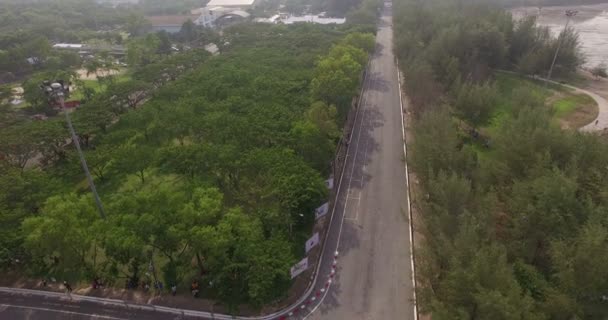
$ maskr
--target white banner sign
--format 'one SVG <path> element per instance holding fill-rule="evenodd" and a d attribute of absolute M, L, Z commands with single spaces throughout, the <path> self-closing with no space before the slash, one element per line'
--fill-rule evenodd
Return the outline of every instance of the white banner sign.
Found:
<path fill-rule="evenodd" d="M 326 203 L 324 204 L 315 210 L 315 218 L 318 219 L 321 217 L 322 217 L 327 214 L 329 207 L 329 203 Z"/>
<path fill-rule="evenodd" d="M 311 238 L 307 240 L 305 245 L 306 253 L 307 253 L 315 246 L 319 243 L 319 233 L 315 233 Z"/>
<path fill-rule="evenodd" d="M 308 268 L 308 257 L 306 257 L 292 267 L 291 270 L 291 277 L 292 279 L 296 277 L 303 272 Z"/>
<path fill-rule="evenodd" d="M 334 185 L 334 178 L 331 178 L 325 181 L 325 183 L 327 188 L 329 189 L 333 189 Z"/>

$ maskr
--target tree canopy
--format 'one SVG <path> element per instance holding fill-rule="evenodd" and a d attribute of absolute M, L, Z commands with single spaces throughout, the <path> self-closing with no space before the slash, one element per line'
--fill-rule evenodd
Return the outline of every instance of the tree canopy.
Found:
<path fill-rule="evenodd" d="M 550 108 L 544 103 L 550 89 L 541 89 L 534 82 L 494 70 L 500 68 L 531 74 L 546 73 L 558 40 L 552 37 L 531 18 L 516 22 L 502 9 L 473 2 L 419 1 L 405 0 L 395 4 L 396 52 L 404 72 L 404 87 L 412 102 L 415 117 L 409 160 L 420 182 L 415 188 L 421 195 L 412 200 L 423 221 L 418 227 L 424 235 L 417 254 L 420 310 L 438 319 L 602 319 L 606 317 L 605 293 L 608 288 L 605 282 L 607 189 L 608 144 L 600 137 L 559 128 L 552 120 Z M 560 36 L 566 51 L 556 64 L 562 73 L 572 72 L 581 62 L 576 34 L 568 29 Z"/>
<path fill-rule="evenodd" d="M 225 45 L 221 55 L 213 57 L 197 48 L 178 53 L 161 52 L 162 35 L 153 34 L 128 41 L 132 79 L 110 82 L 70 114 L 107 213 L 107 221 L 98 218 L 62 122 L 55 118 L 44 121 L 23 121 L 20 125 L 0 130 L 4 138 L 0 144 L 4 172 L 24 181 L 12 186 L 0 186 L 1 231 L 10 235 L 0 256 L 5 267 L 13 267 L 13 258 L 19 256 L 31 272 L 88 281 L 95 276 L 102 277 L 107 285 L 122 286 L 123 281 L 152 281 L 146 274 L 148 263 L 155 263 L 162 281 L 184 287 L 197 278 L 205 297 L 217 299 L 233 309 L 244 303 L 259 306 L 283 297 L 292 283 L 288 270 L 303 254 L 303 239 L 309 237 L 314 221 L 314 209 L 327 200 L 328 191 L 324 182 L 330 173 L 330 166 L 341 131 L 342 118 L 359 86 L 362 72 L 373 46 L 372 35 L 346 32 L 334 26 L 300 25 L 293 26 L 250 24 L 231 27 L 224 30 Z M 338 90 L 326 91 L 319 84 L 330 87 L 323 72 L 334 74 L 344 83 Z M 34 192 L 26 198 L 12 199 L 10 194 L 30 185 Z M 44 188 L 44 181 L 60 184 L 61 188 Z"/>

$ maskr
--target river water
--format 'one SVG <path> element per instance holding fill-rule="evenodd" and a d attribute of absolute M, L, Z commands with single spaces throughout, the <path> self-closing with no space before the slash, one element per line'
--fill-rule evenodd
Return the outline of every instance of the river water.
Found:
<path fill-rule="evenodd" d="M 547 26 L 553 34 L 557 35 L 564 27 L 567 20 L 565 14 L 565 10 L 571 9 L 579 11 L 577 15 L 570 21 L 570 25 L 579 33 L 582 52 L 584 53 L 586 60 L 584 67 L 591 68 L 601 63 L 608 64 L 608 3 L 595 5 L 577 6 L 542 7 L 540 10 L 540 15 L 538 19 L 539 24 Z M 531 15 L 538 15 L 540 9 L 536 7 L 525 7 L 512 10 L 514 17 L 518 18 L 526 14 Z"/>

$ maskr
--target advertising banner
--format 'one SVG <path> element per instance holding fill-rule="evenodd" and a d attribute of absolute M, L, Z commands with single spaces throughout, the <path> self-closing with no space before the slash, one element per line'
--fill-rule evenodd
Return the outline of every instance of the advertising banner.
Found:
<path fill-rule="evenodd" d="M 291 270 L 291 277 L 292 279 L 296 277 L 303 272 L 308 268 L 308 257 L 306 257 L 292 267 Z"/>
<path fill-rule="evenodd" d="M 326 203 L 324 204 L 315 210 L 315 218 L 318 219 L 324 216 L 328 213 L 329 205 L 329 203 Z"/>
<path fill-rule="evenodd" d="M 307 240 L 305 245 L 306 253 L 307 253 L 315 246 L 320 243 L 319 237 L 319 233 L 315 233 L 311 238 Z"/>

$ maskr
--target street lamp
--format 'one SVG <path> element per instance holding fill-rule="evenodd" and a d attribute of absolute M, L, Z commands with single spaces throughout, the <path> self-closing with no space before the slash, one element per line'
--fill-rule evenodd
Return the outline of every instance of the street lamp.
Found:
<path fill-rule="evenodd" d="M 58 80 L 52 83 L 47 80 L 42 83 L 41 88 L 45 93 L 49 99 L 59 103 L 64 114 L 69 128 L 72 140 L 75 145 L 90 188 L 92 192 L 101 217 L 103 219 L 105 219 L 105 214 L 102 203 L 97 192 L 94 182 L 89 170 L 84 156 L 82 152 L 78 138 L 73 127 L 69 113 L 65 107 L 65 97 L 68 92 L 69 94 L 69 85 L 64 84 L 63 80 Z"/>
<path fill-rule="evenodd" d="M 550 80 L 552 73 L 554 65 L 558 56 L 559 51 L 561 47 L 562 41 L 563 40 L 561 34 L 560 35 L 558 41 L 558 45 L 555 52 L 553 60 L 548 72 L 547 76 L 547 80 Z M 566 10 L 565 14 L 567 18 L 566 24 L 564 30 L 564 35 L 566 31 L 571 18 L 575 16 L 578 12 L 579 11 L 573 10 Z"/>

